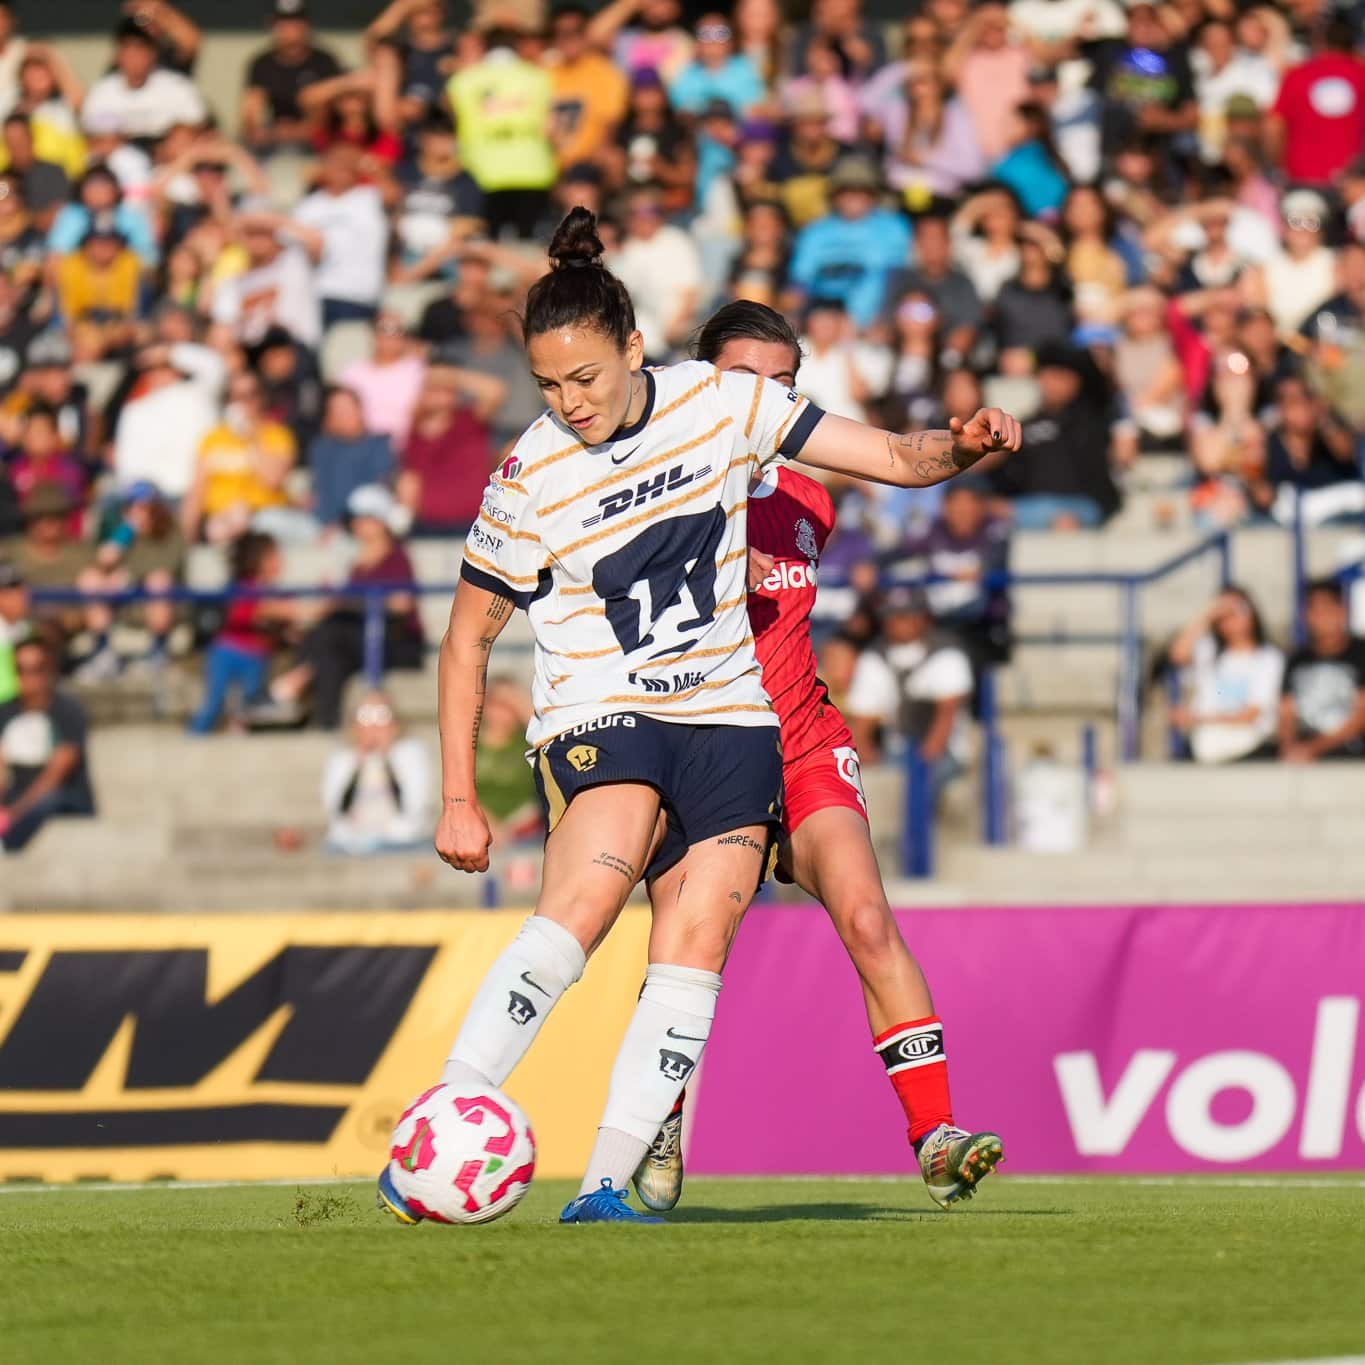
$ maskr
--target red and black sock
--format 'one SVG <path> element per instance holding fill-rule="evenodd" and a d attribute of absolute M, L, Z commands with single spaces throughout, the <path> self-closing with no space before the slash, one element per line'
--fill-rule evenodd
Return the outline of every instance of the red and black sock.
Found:
<path fill-rule="evenodd" d="M 935 1015 L 896 1025 L 874 1038 L 874 1046 L 883 1063 L 907 1117 L 909 1141 L 917 1150 L 920 1142 L 941 1124 L 952 1125 L 953 1121 L 941 1020 Z"/>

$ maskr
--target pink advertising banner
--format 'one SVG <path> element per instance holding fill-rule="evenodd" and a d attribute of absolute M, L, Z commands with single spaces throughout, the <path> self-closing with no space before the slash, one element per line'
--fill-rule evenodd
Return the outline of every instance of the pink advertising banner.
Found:
<path fill-rule="evenodd" d="M 963 1126 L 992 1127 L 1004 1136 L 1009 1170 L 1019 1172 L 1325 1171 L 1365 1169 L 1365 1050 L 1360 1017 L 1365 988 L 1365 905 L 898 911 L 902 932 L 925 968 L 944 1028 L 956 1117 Z M 823 911 L 813 907 L 752 911 L 738 937 L 701 1075 L 688 1166 L 698 1173 L 897 1173 L 907 1168 L 904 1120 L 870 1040 L 856 977 Z"/>

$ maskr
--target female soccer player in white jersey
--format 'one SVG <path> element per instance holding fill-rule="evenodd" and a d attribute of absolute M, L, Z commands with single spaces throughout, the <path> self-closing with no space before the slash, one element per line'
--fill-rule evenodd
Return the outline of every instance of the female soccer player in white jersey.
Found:
<path fill-rule="evenodd" d="M 592 214 L 575 208 L 560 226 L 548 250 L 553 269 L 530 290 L 523 327 L 530 367 L 550 409 L 528 429 L 490 483 L 471 533 L 440 659 L 439 691 L 444 803 L 435 846 L 444 860 L 461 871 L 486 871 L 490 836 L 475 787 L 475 747 L 490 649 L 514 606 L 526 609 L 535 639 L 534 716 L 527 735 L 550 831 L 536 911 L 483 979 L 456 1039 L 443 1080 L 501 1086 L 616 919 L 635 883 L 675 870 L 676 895 L 654 915 L 645 985 L 613 1068 L 606 1107 L 580 1195 L 560 1215 L 567 1223 L 642 1219 L 627 1203 L 627 1185 L 702 1055 L 731 941 L 760 879 L 781 811 L 781 757 L 776 716 L 763 689 L 746 608 L 746 510 L 750 478 L 781 456 L 799 457 L 830 470 L 910 487 L 939 483 L 995 450 L 1019 448 L 1019 425 L 1004 412 L 983 409 L 960 431 L 897 436 L 824 414 L 796 394 L 758 376 L 722 373 L 699 361 L 644 372 L 642 341 L 627 291 L 605 268 Z M 415 1219 L 412 1211 L 381 1178 L 381 1197 L 400 1218 Z M 654 838 L 661 809 L 666 832 Z"/>
<path fill-rule="evenodd" d="M 923 975 L 900 933 L 885 894 L 867 822 L 866 806 L 852 735 L 817 674 L 810 633 L 818 557 L 834 526 L 834 505 L 824 486 L 789 467 L 767 469 L 750 488 L 747 524 L 751 560 L 749 614 L 764 683 L 780 721 L 784 766 L 784 806 L 780 849 L 783 870 L 826 909 L 860 978 L 873 1043 L 906 1115 L 909 1137 L 930 1195 L 943 1206 L 972 1195 L 974 1186 L 1002 1158 L 1002 1143 L 994 1132 L 965 1132 L 953 1123 L 942 1029 Z M 800 344 L 785 317 L 760 304 L 742 301 L 723 306 L 700 330 L 694 352 L 724 373 L 762 376 L 793 389 L 801 360 Z M 683 1171 L 681 1151 L 682 1097 L 634 1177 L 641 1200 L 654 1210 L 672 1209 L 681 1193 Z M 671 904 L 675 870 L 658 878 L 649 889 L 656 904 Z"/>

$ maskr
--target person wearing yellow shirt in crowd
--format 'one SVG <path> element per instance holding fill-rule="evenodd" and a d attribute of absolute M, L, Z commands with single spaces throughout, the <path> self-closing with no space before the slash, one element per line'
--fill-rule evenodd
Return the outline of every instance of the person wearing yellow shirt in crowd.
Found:
<path fill-rule="evenodd" d="M 454 115 L 462 162 L 486 198 L 484 217 L 490 234 L 496 240 L 505 227 L 511 226 L 520 240 L 531 240 L 548 206 L 550 191 L 557 177 L 557 163 L 550 138 L 552 93 L 550 75 L 534 63 L 523 60 L 515 50 L 517 35 L 507 29 L 490 28 L 484 36 L 484 57 L 456 73 L 447 85 L 447 97 Z"/>
<path fill-rule="evenodd" d="M 122 233 L 109 221 L 97 218 L 83 236 L 79 249 L 62 256 L 55 264 L 55 283 L 59 310 L 68 327 L 87 322 L 100 328 L 103 347 L 107 349 L 123 344 L 140 308 L 141 266 L 138 257 L 128 246 Z"/>
<path fill-rule="evenodd" d="M 607 56 L 591 44 L 587 37 L 589 14 L 586 4 L 570 3 L 557 8 L 551 18 L 550 31 L 552 50 L 550 54 L 554 119 L 553 134 L 560 165 L 565 168 L 596 159 L 601 151 L 611 141 L 628 108 L 629 86 L 625 76 Z"/>
<path fill-rule="evenodd" d="M 265 417 L 262 387 L 258 378 L 249 371 L 234 376 L 229 385 L 223 422 L 209 431 L 200 445 L 194 479 L 181 507 L 183 532 L 188 540 L 221 544 L 231 541 L 248 528 L 256 514 L 266 509 L 286 506 L 289 500 L 284 484 L 297 459 L 296 442 L 288 428 Z"/>

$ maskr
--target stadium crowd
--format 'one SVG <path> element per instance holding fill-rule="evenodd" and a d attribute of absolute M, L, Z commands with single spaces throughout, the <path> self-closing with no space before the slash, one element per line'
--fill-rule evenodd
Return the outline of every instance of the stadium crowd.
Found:
<path fill-rule="evenodd" d="M 554 220 L 578 202 L 600 213 L 612 267 L 632 291 L 650 359 L 677 359 L 709 309 L 736 296 L 779 306 L 801 324 L 801 389 L 824 409 L 912 431 L 999 404 L 1025 419 L 1025 455 L 940 492 L 834 487 L 840 522 L 821 571 L 852 586 L 856 599 L 821 659 L 869 757 L 907 730 L 950 776 L 975 671 L 1008 652 L 1007 600 L 986 581 L 1006 564 L 1011 533 L 1099 528 L 1120 509 L 1125 484 L 1149 456 L 1181 461 L 1180 496 L 1199 527 L 1299 516 L 1314 524 L 1365 512 L 1365 71 L 1360 7 L 1231 1 L 917 0 L 892 24 L 864 15 L 859 0 L 816 0 L 800 14 L 774 0 L 738 0 L 731 13 L 667 0 L 485 4 L 456 27 L 441 0 L 392 0 L 364 32 L 364 60 L 348 70 L 314 33 L 306 0 L 273 0 L 263 47 L 243 72 L 238 108 L 215 110 L 196 82 L 213 44 L 168 0 L 124 3 L 104 74 L 86 88 L 57 44 L 35 40 L 0 3 L 0 708 L 23 707 L 14 648 L 35 633 L 53 667 L 93 685 L 139 669 L 156 674 L 191 641 L 205 663 L 197 733 L 243 715 L 340 725 L 344 682 L 362 669 L 364 618 L 345 585 L 413 583 L 412 538 L 460 536 L 476 516 L 487 474 L 543 404 L 525 369 L 515 317 Z M 132 607 L 28 604 L 32 589 L 164 590 L 179 582 L 197 545 L 220 547 L 234 585 L 268 588 L 298 546 L 337 553 L 341 585 L 328 603 L 240 599 L 212 623 L 155 599 Z M 419 665 L 425 641 L 411 592 L 386 600 L 389 666 Z M 1220 642 L 1237 604 L 1223 599 L 1172 651 L 1187 667 L 1238 653 Z M 1267 712 L 1248 747 L 1304 756 L 1300 733 Z M 886 571 L 936 575 L 928 593 L 877 594 Z M 23 795 L 0 778 L 0 815 Z M 1177 716 L 1201 751 L 1195 714 Z"/>

